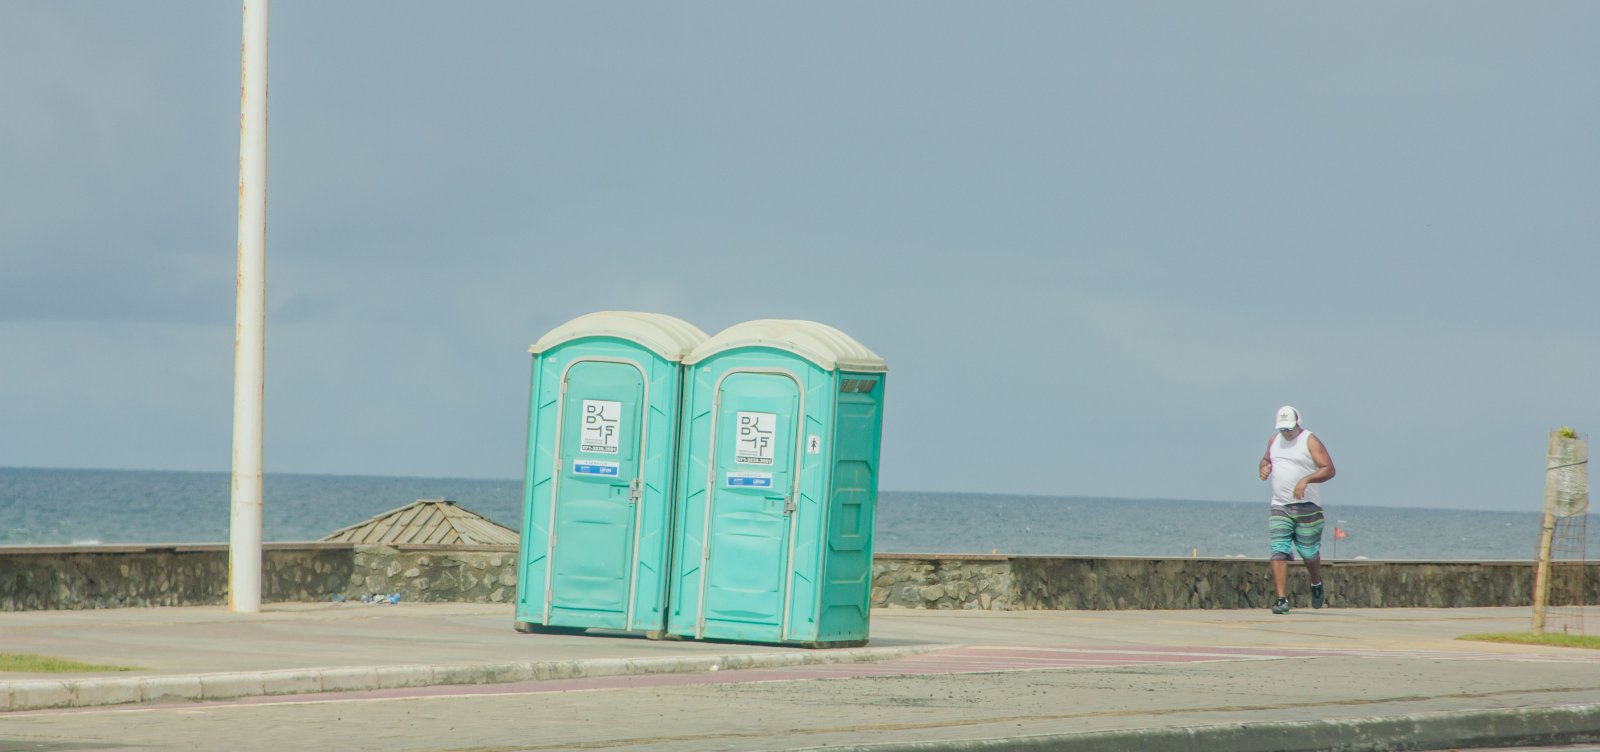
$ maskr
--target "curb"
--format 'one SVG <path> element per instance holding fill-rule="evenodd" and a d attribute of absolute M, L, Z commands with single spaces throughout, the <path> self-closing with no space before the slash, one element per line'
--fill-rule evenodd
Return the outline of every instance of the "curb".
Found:
<path fill-rule="evenodd" d="M 839 663 L 856 663 L 888 660 L 955 647 L 943 644 L 879 648 L 856 648 L 822 651 L 618 659 L 587 659 L 476 664 L 337 667 L 141 677 L 95 677 L 61 680 L 25 680 L 0 682 L 0 712 L 103 706 L 138 703 L 200 702 L 252 697 L 457 685 L 470 685 L 651 674 L 674 674 Z"/>
<path fill-rule="evenodd" d="M 796 752 L 996 752 L 1195 752 L 1224 749 L 1234 752 L 1389 752 L 1393 750 L 1438 750 L 1461 747 L 1510 747 L 1566 745 L 1600 741 L 1600 704 L 1571 704 L 1546 707 L 1453 711 L 1332 720 L 1222 724 L 1165 728 L 1142 728 L 1081 733 L 1036 735 L 1002 738 L 799 748 Z"/>

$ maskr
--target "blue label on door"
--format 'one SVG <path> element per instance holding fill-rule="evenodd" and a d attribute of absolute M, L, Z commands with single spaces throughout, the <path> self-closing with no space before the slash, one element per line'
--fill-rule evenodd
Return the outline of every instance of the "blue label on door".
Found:
<path fill-rule="evenodd" d="M 732 487 L 772 488 L 773 484 L 773 476 L 769 473 L 737 472 L 728 472 L 726 476 L 726 485 Z"/>
<path fill-rule="evenodd" d="M 594 460 L 573 460 L 573 473 L 578 474 L 615 477 L 620 475 L 620 463 Z"/>

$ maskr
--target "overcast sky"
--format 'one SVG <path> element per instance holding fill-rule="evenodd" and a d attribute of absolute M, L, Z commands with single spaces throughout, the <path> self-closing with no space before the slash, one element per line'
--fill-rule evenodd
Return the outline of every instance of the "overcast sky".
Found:
<path fill-rule="evenodd" d="M 711 332 L 755 317 L 817 319 L 851 334 L 890 363 L 881 483 L 884 489 L 1264 501 L 1255 470 L 1280 403 L 1296 404 L 1339 466 L 1325 503 L 1534 510 L 1540 506 L 1547 431 L 1600 427 L 1600 3 L 858 3 L 448 3 L 276 1 L 271 8 L 265 465 L 271 472 L 517 478 L 523 472 L 530 343 L 568 318 L 608 308 L 669 313 Z M 228 2 L 94 3 L 16 0 L 0 4 L 0 466 L 228 471 L 231 435 L 241 10 Z"/>

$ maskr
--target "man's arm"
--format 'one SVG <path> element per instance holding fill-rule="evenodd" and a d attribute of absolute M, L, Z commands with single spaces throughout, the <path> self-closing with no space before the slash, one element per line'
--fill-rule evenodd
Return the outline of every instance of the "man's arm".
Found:
<path fill-rule="evenodd" d="M 1268 440 L 1267 448 L 1262 457 L 1259 466 L 1259 476 L 1261 480 L 1266 480 L 1270 474 L 1272 465 L 1270 455 L 1273 440 L 1277 437 Z"/>
<path fill-rule="evenodd" d="M 1326 448 L 1316 436 L 1311 435 L 1307 447 L 1314 462 L 1317 466 L 1317 470 L 1301 479 L 1297 484 L 1295 492 L 1295 498 L 1300 499 L 1304 498 L 1306 486 L 1310 483 L 1320 483 L 1332 479 L 1336 474 L 1336 469 Z"/>

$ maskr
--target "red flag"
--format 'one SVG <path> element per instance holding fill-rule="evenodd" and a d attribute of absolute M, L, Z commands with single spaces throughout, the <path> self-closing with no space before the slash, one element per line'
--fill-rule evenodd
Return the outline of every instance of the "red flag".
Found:
<path fill-rule="evenodd" d="M 1344 529 L 1336 527 L 1333 534 L 1334 540 L 1341 540 L 1348 537 L 1348 533 Z"/>

